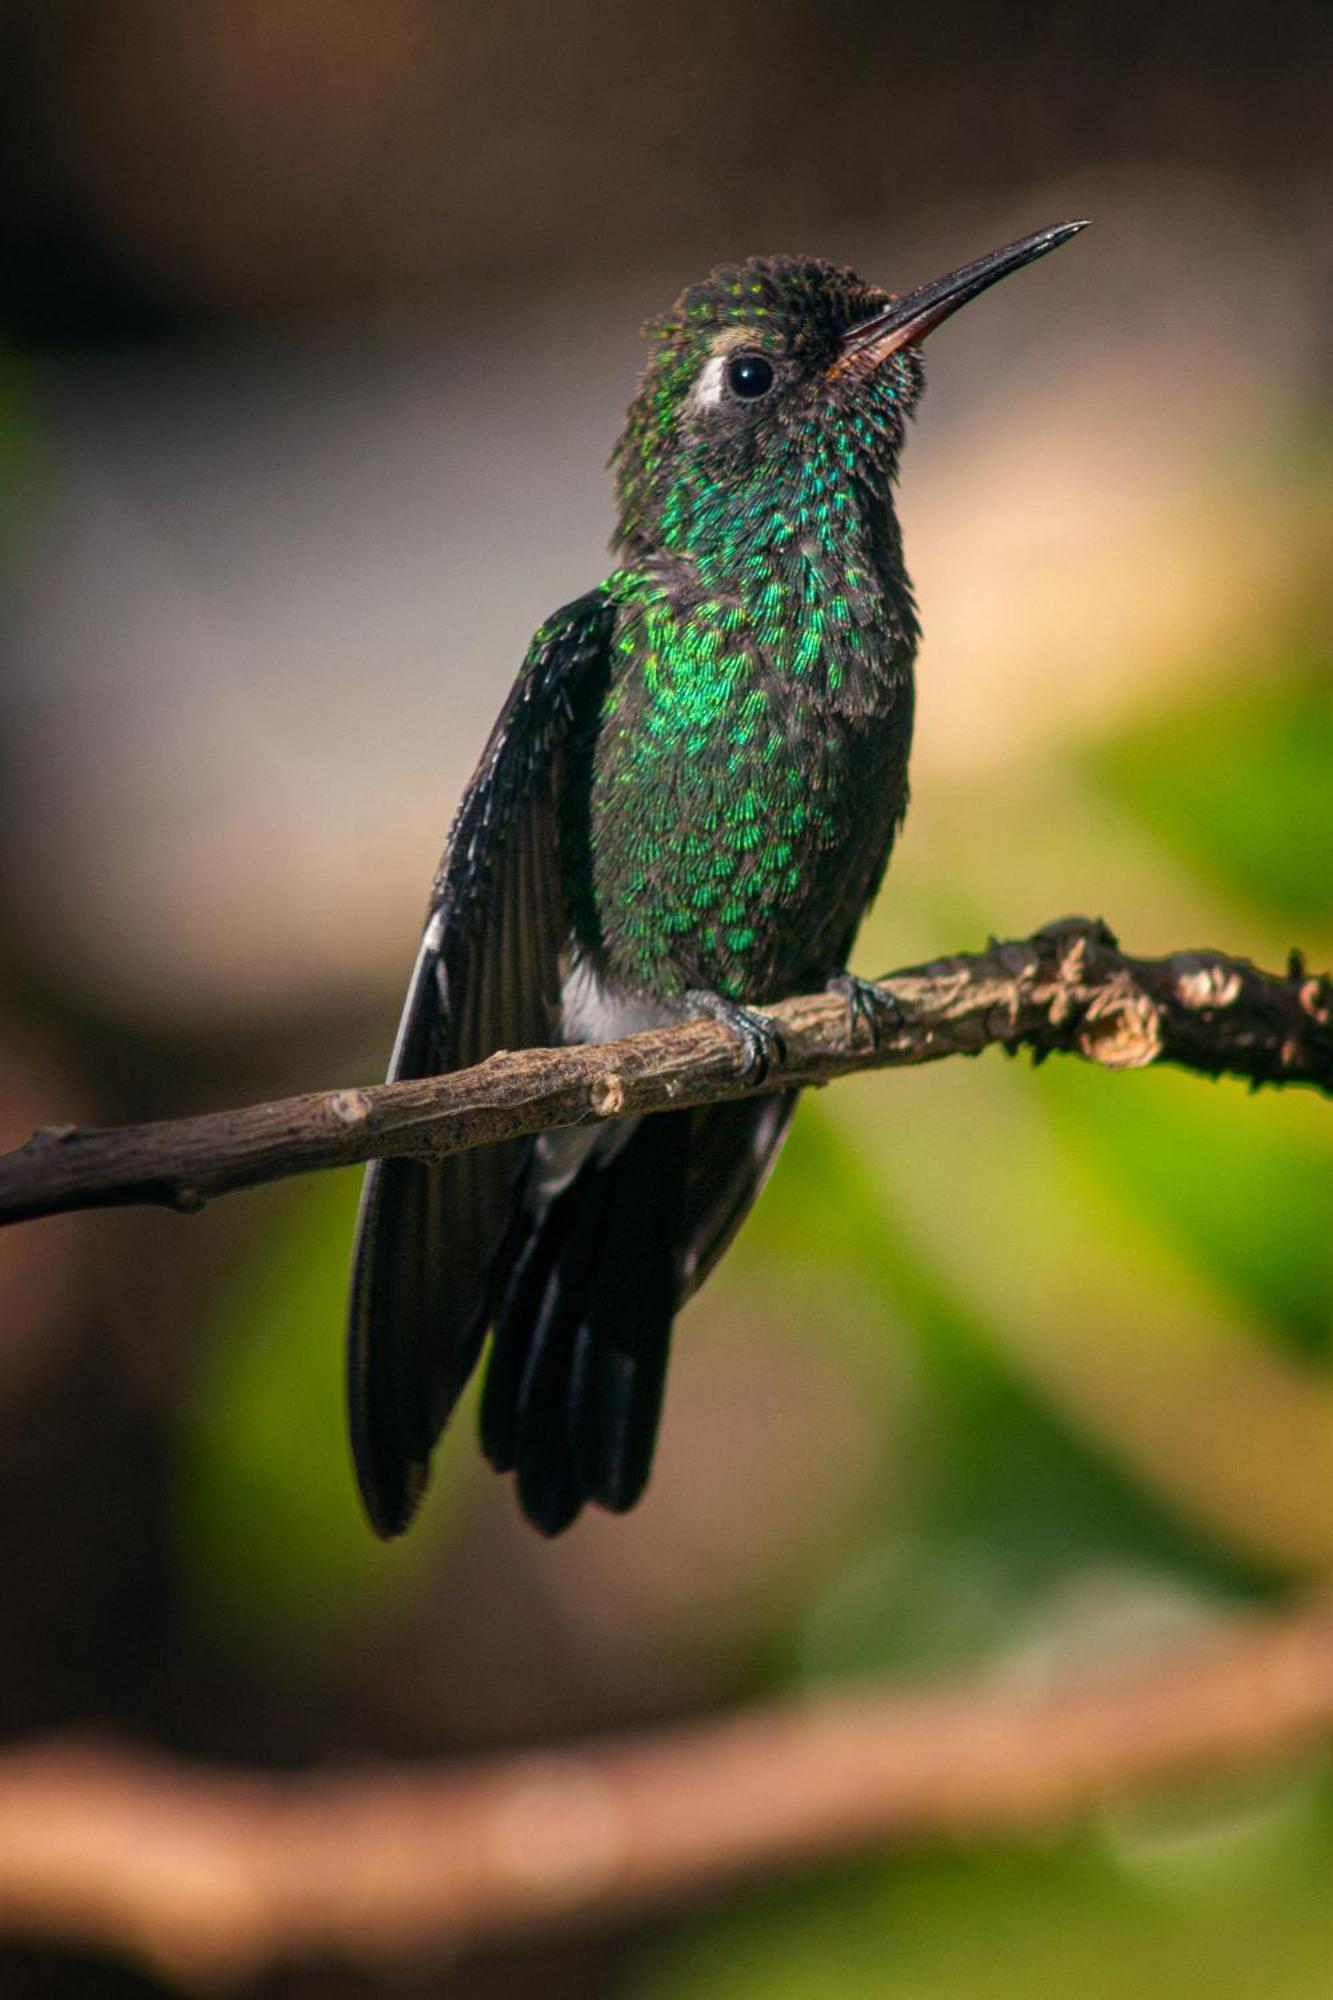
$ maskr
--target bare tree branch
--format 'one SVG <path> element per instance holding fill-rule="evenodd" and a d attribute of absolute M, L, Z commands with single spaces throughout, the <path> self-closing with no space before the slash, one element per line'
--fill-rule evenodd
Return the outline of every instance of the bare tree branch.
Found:
<path fill-rule="evenodd" d="M 1227 1774 L 1284 1757 L 1333 1735 L 1333 1608 L 1326 1604 L 1230 1632 L 1163 1664 L 1124 1666 L 1041 1692 L 975 1687 L 915 1695 L 879 1692 L 769 1705 L 729 1718 L 549 1753 L 504 1754 L 472 1765 L 312 1776 L 204 1771 L 141 1752 L 61 1744 L 30 1744 L 0 1753 L 0 1933 L 117 1952 L 196 1985 L 249 1976 L 282 1961 L 320 1956 L 362 1961 L 463 1948 L 499 1938 L 618 1918 L 753 1875 L 857 1852 L 879 1843 L 959 1842 L 1061 1820 L 1171 1782 Z"/>
<path fill-rule="evenodd" d="M 438 1078 L 318 1093 L 170 1122 L 106 1129 L 48 1128 L 0 1160 L 0 1223 L 92 1206 L 155 1202 L 192 1211 L 213 1195 L 285 1177 L 390 1155 L 432 1158 L 512 1137 L 628 1114 L 648 1113 L 746 1095 L 737 1045 L 717 1023 L 700 1020 L 599 1045 L 504 1052 L 473 1068 Z M 1124 955 L 1103 923 L 1069 918 L 1020 940 L 901 972 L 880 983 L 903 1017 L 875 1049 L 840 997 L 821 995 L 790 1000 L 770 1010 L 787 1038 L 788 1060 L 761 1087 L 820 1084 L 857 1070 L 919 1064 L 990 1047 L 1076 1054 L 1110 1068 L 1137 1068 L 1165 1060 L 1211 1076 L 1233 1074 L 1257 1084 L 1308 1084 L 1333 1095 L 1333 982 L 1308 974 L 1295 953 L 1285 976 L 1263 973 L 1246 960 L 1200 950 L 1146 960 Z"/>

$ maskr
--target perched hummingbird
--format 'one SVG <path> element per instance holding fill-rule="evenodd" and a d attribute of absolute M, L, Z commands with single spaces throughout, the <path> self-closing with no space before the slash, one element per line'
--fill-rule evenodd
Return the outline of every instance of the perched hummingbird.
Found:
<path fill-rule="evenodd" d="M 756 1081 L 785 1054 L 764 1002 L 829 985 L 877 1032 L 882 1001 L 845 966 L 905 812 L 918 626 L 891 496 L 906 425 L 923 387 L 919 342 L 962 304 L 1081 230 L 1073 221 L 1038 233 L 898 298 L 824 262 L 776 257 L 718 269 L 649 327 L 653 351 L 614 454 L 619 506 L 613 573 L 540 627 L 456 816 L 439 870 L 389 1072 L 391 1080 L 459 1069 L 504 1048 L 596 1041 L 706 1013 L 732 1029 Z M 622 1513 L 644 1492 L 658 1427 L 673 1318 L 729 1244 L 772 1167 L 795 1105 L 795 1090 L 466 1151 L 437 1163 L 384 1159 L 366 1172 L 352 1283 L 349 1363 L 352 1446 L 370 1522 L 385 1537 L 406 1528 L 426 1483 L 431 1450 L 492 1333 L 481 1411 L 481 1445 L 497 1471 L 515 1471 L 521 1509 L 548 1536 L 565 1529 L 588 1501 Z"/>

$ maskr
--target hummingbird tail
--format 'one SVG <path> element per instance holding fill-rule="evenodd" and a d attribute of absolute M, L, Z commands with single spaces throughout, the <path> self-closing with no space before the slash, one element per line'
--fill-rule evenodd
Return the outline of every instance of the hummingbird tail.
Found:
<path fill-rule="evenodd" d="M 569 1525 L 588 1501 L 624 1513 L 639 1500 L 648 1480 L 661 1410 L 672 1322 L 677 1305 L 679 1246 L 686 1191 L 691 1115 L 685 1112 L 646 1119 L 611 1157 L 591 1156 L 570 1185 L 528 1218 L 529 1226 L 500 1299 L 482 1403 L 482 1446 L 497 1471 L 515 1470 L 522 1510 L 541 1532 L 552 1536 Z"/>

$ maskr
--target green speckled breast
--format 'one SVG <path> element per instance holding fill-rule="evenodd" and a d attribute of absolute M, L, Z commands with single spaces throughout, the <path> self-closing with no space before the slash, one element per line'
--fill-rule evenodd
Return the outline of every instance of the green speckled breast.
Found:
<path fill-rule="evenodd" d="M 609 585 L 620 606 L 611 681 L 592 752 L 588 823 L 591 894 L 580 897 L 579 937 L 603 978 L 613 985 L 662 995 L 703 986 L 739 1000 L 771 1000 L 842 967 L 864 907 L 874 892 L 906 802 L 906 764 L 911 728 L 911 637 L 882 605 L 873 621 L 853 622 L 845 601 L 801 618 L 820 601 L 814 564 L 807 584 L 797 554 L 747 596 L 716 592 L 685 572 L 621 570 Z"/>

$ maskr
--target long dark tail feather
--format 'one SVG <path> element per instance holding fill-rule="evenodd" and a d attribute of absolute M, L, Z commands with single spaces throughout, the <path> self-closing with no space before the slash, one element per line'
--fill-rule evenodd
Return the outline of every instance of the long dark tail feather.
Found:
<path fill-rule="evenodd" d="M 640 1499 L 648 1480 L 661 1412 L 673 1317 L 676 1310 L 676 1271 L 690 1129 L 688 1115 L 647 1120 L 618 1162 L 604 1220 L 604 1253 L 576 1342 L 569 1392 L 570 1441 L 580 1484 L 588 1497 L 613 1512 L 626 1512 Z"/>
<path fill-rule="evenodd" d="M 395 1536 L 408 1525 L 425 1488 L 432 1447 L 479 1358 L 486 1327 L 486 1276 L 508 1214 L 514 1207 L 528 1149 L 524 1141 L 431 1163 L 391 1158 L 371 1164 L 365 1175 L 352 1278 L 348 1351 L 350 1429 L 354 1463 L 369 1518 L 380 1536 Z M 437 954 L 424 945 L 414 972 L 389 1073 L 391 1079 L 428 1075 L 445 1067 L 443 1040 L 445 1018 Z"/>
<path fill-rule="evenodd" d="M 689 1114 L 670 1114 L 645 1121 L 619 1151 L 603 1164 L 594 1154 L 566 1190 L 530 1219 L 530 1230 L 500 1300 L 482 1404 L 482 1446 L 496 1469 L 516 1471 L 520 1502 L 527 1517 L 548 1536 L 562 1531 L 590 1500 L 619 1513 L 635 1505 L 647 1482 L 661 1409 L 672 1319 L 689 1143 Z"/>
<path fill-rule="evenodd" d="M 534 1413 L 541 1408 L 540 1379 L 551 1370 L 546 1354 L 567 1348 L 577 1327 L 586 1264 L 597 1248 L 596 1191 L 599 1176 L 586 1168 L 557 1199 L 525 1215 L 509 1246 L 512 1261 L 496 1302 L 494 1332 L 481 1404 L 481 1441 L 485 1454 L 497 1472 L 514 1471 L 523 1455 L 523 1437 L 532 1438 Z"/>

